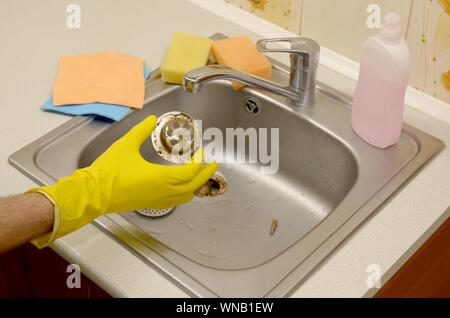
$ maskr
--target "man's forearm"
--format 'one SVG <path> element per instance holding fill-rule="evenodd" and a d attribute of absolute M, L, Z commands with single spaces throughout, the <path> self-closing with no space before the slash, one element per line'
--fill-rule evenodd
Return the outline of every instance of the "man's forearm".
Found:
<path fill-rule="evenodd" d="M 0 199 L 0 253 L 1 253 L 27 242 L 42 235 L 52 231 L 54 219 L 54 206 L 45 196 L 39 193 L 28 193 L 24 194 Z"/>

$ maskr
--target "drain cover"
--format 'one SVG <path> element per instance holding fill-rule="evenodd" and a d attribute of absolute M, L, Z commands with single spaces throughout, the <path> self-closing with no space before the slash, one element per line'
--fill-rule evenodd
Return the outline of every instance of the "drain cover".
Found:
<path fill-rule="evenodd" d="M 144 216 L 149 217 L 160 217 L 168 214 L 173 211 L 175 207 L 168 207 L 170 208 L 160 209 L 152 209 L 148 208 L 146 209 L 142 209 L 136 210 L 136 212 Z"/>

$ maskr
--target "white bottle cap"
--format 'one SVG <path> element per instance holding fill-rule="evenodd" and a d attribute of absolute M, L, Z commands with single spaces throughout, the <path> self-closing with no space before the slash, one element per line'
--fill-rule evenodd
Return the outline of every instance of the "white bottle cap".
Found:
<path fill-rule="evenodd" d="M 381 29 L 381 34 L 388 39 L 395 41 L 399 40 L 402 36 L 401 31 L 401 18 L 398 14 L 394 13 L 389 13 L 384 16 L 384 18 L 383 23 Z"/>

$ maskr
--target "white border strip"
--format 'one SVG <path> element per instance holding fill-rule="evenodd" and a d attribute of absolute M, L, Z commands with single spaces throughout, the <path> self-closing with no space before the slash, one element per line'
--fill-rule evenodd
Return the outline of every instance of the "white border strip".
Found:
<path fill-rule="evenodd" d="M 188 0 L 192 3 L 219 16 L 253 32 L 262 37 L 270 38 L 273 37 L 292 37 L 298 35 L 237 7 L 222 0 Z M 411 107 L 450 125 L 450 105 L 440 100 L 409 86 L 406 95 L 406 104 Z M 320 64 L 355 81 L 358 79 L 359 63 L 324 47 L 321 47 L 321 51 Z"/>

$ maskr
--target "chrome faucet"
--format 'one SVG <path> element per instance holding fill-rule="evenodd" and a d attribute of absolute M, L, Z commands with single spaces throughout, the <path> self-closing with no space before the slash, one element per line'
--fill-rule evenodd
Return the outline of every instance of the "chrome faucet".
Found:
<path fill-rule="evenodd" d="M 260 88 L 279 95 L 287 97 L 289 102 L 293 105 L 298 106 L 304 106 L 313 105 L 315 101 L 315 94 L 316 74 L 320 53 L 320 45 L 312 39 L 300 37 L 293 38 L 284 38 L 264 39 L 257 41 L 256 45 L 259 52 L 281 52 L 290 54 L 290 83 L 288 87 L 284 87 L 263 78 L 220 65 L 210 65 L 196 69 L 185 74 L 183 84 L 184 88 L 187 92 L 194 93 L 200 91 L 203 83 L 216 80 L 231 80 L 255 87 Z M 274 42 L 286 42 L 290 44 L 290 48 L 268 48 L 266 44 Z"/>

